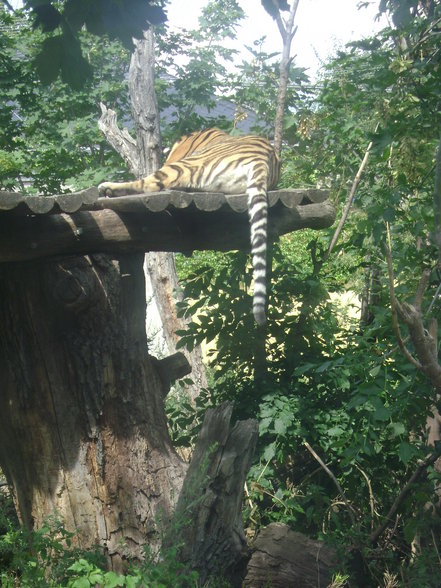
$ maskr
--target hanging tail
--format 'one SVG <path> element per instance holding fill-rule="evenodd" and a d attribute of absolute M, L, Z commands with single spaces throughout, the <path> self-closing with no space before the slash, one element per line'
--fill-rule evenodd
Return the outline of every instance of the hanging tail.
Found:
<path fill-rule="evenodd" d="M 254 281 L 253 304 L 253 312 L 257 325 L 263 325 L 266 321 L 267 272 L 266 270 L 267 238 L 267 216 L 268 212 L 267 193 L 266 189 L 259 182 L 250 184 L 248 191 L 248 206 L 250 223 L 251 249 Z"/>

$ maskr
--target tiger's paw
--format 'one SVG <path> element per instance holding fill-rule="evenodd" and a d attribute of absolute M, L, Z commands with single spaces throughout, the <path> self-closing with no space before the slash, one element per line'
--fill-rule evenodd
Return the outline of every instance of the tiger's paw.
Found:
<path fill-rule="evenodd" d="M 99 184 L 98 189 L 100 198 L 101 197 L 112 197 L 114 194 L 113 188 L 113 184 L 109 182 L 106 182 Z"/>

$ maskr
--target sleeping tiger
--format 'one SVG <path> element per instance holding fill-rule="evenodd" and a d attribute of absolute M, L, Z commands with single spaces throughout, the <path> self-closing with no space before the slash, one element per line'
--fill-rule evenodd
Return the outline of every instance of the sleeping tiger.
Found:
<path fill-rule="evenodd" d="M 269 141 L 262 137 L 251 135 L 233 137 L 220 130 L 213 128 L 194 133 L 183 137 L 174 144 L 164 165 L 150 176 L 132 182 L 118 183 L 107 182 L 99 185 L 100 194 L 108 196 L 119 196 L 136 193 L 153 192 L 170 189 L 181 189 L 232 194 L 246 193 L 248 197 L 248 209 L 249 213 L 254 284 L 253 303 L 253 314 L 258 325 L 265 324 L 266 288 L 267 211 L 267 191 L 275 186 L 279 180 L 280 161 Z"/>

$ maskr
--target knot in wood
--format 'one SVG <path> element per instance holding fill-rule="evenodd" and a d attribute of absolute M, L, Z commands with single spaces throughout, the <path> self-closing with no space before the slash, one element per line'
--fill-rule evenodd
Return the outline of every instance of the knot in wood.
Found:
<path fill-rule="evenodd" d="M 97 296 L 97 286 L 96 277 L 89 262 L 84 258 L 72 258 L 53 265 L 49 268 L 48 282 L 49 290 L 54 301 L 65 309 L 77 313 L 89 306 L 94 302 Z"/>

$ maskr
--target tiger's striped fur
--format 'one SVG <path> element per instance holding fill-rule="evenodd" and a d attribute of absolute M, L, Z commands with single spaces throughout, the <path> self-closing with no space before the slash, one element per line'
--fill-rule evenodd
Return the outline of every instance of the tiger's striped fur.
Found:
<path fill-rule="evenodd" d="M 260 325 L 265 324 L 266 287 L 267 213 L 267 191 L 276 185 L 279 178 L 280 162 L 271 144 L 264 138 L 252 135 L 233 137 L 218 129 L 207 129 L 183 137 L 174 144 L 164 165 L 150 176 L 132 182 L 120 183 L 104 183 L 99 186 L 100 193 L 109 196 L 118 196 L 136 193 L 153 192 L 169 189 L 181 189 L 232 194 L 247 193 L 250 224 L 251 246 L 254 282 L 253 311 L 256 322 Z"/>

